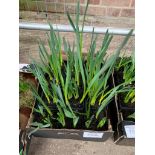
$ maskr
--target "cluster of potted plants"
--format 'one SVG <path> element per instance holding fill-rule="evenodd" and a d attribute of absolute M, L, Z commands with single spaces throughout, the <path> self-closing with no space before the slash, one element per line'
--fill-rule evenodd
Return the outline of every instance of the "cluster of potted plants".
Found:
<path fill-rule="evenodd" d="M 119 99 L 125 101 L 125 103 L 134 102 L 134 90 L 133 79 L 127 74 L 133 73 L 132 62 L 131 60 L 121 59 L 119 57 L 121 51 L 128 41 L 133 31 L 132 29 L 111 56 L 107 57 L 107 52 L 113 36 L 106 32 L 103 39 L 100 49 L 97 52 L 96 47 L 97 34 L 95 34 L 93 29 L 90 46 L 87 55 L 84 56 L 82 49 L 84 45 L 83 34 L 84 23 L 88 6 L 88 2 L 87 4 L 83 18 L 83 23 L 81 29 L 79 26 L 79 14 L 80 7 L 78 2 L 76 10 L 76 19 L 75 23 L 67 12 L 68 19 L 74 30 L 75 36 L 75 42 L 71 45 L 65 38 L 61 39 L 59 32 L 54 32 L 52 25 L 50 25 L 50 34 L 47 34 L 50 51 L 49 54 L 41 40 L 39 44 L 40 64 L 33 59 L 33 68 L 30 69 L 39 83 L 38 90 L 31 86 L 33 94 L 36 99 L 35 105 L 33 110 L 34 118 L 31 126 L 39 128 L 43 127 L 54 128 L 68 128 L 98 130 L 106 131 L 108 127 L 108 106 L 114 98 L 116 94 L 122 94 Z M 110 79 L 114 70 L 118 73 L 123 67 L 123 81 L 116 83 L 115 87 L 110 87 L 111 83 Z M 62 49 L 65 51 L 66 59 L 63 60 Z"/>
<path fill-rule="evenodd" d="M 118 94 L 118 103 L 120 111 L 123 113 L 123 118 L 127 120 L 133 119 L 131 120 L 134 121 L 135 103 L 135 63 L 134 52 L 130 57 L 126 58 L 123 57 L 115 68 L 115 84 L 118 85 L 123 82 L 132 81 L 128 84 L 128 88 L 130 88 L 125 92 Z"/>
<path fill-rule="evenodd" d="M 118 116 L 114 123 L 114 129 L 115 131 L 114 138 L 117 144 L 130 145 L 134 145 L 135 141 L 135 62 L 134 51 L 130 57 L 123 57 L 119 59 L 115 66 L 114 72 L 113 75 L 113 86 L 115 87 L 120 84 L 125 82 L 127 84 L 125 85 L 124 85 L 127 89 L 122 92 L 116 94 L 115 97 L 115 102 Z"/>

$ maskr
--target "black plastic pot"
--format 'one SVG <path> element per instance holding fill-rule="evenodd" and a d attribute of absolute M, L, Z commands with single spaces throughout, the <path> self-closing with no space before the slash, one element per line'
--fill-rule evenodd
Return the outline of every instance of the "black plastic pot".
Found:
<path fill-rule="evenodd" d="M 118 119 L 114 121 L 112 121 L 112 124 L 114 128 L 113 127 L 114 133 L 114 140 L 115 144 L 122 145 L 130 146 L 134 146 L 135 144 L 135 137 L 133 133 L 131 138 L 129 135 L 128 137 L 127 132 L 125 128 L 127 125 L 128 129 L 129 127 L 133 130 L 134 130 L 135 120 L 131 118 L 129 118 L 127 117 L 133 113 L 134 112 L 132 112 L 128 110 L 122 110 L 120 113 L 119 108 L 117 112 Z M 118 106 L 117 103 L 116 99 L 115 102 L 116 106 Z M 129 134 L 131 132 L 129 131 L 128 131 Z M 132 128 L 130 127 L 132 124 Z"/>
<path fill-rule="evenodd" d="M 125 110 L 129 111 L 127 110 L 131 111 L 135 111 L 135 105 L 133 102 L 132 106 L 130 103 L 130 105 L 126 104 L 123 102 L 123 97 L 122 99 L 121 94 L 118 94 L 118 101 L 119 105 L 118 105 L 120 110 Z"/>
<path fill-rule="evenodd" d="M 124 100 L 123 96 L 120 94 L 117 95 L 118 101 L 118 106 L 120 110 L 129 110 L 134 111 L 135 109 L 135 104 L 129 104 L 131 105 L 125 104 L 123 100 Z M 115 86 L 116 86 L 124 82 L 123 77 L 123 69 L 118 70 L 120 71 L 114 71 L 113 75 Z"/>
<path fill-rule="evenodd" d="M 108 130 L 108 124 L 107 120 L 103 127 L 99 128 L 97 128 L 97 126 L 101 119 L 105 118 L 103 117 L 109 118 L 108 113 L 108 108 L 107 107 L 103 110 L 105 111 L 102 111 L 99 115 L 97 120 L 95 116 L 95 115 L 98 109 L 98 107 L 94 106 L 93 108 L 91 105 L 90 110 L 90 117 L 94 116 L 93 117 L 93 118 L 89 128 L 88 127 L 89 130 L 104 131 Z M 85 115 L 85 117 L 85 122 L 87 119 Z"/>
<path fill-rule="evenodd" d="M 130 121 L 134 121 L 132 122 L 136 121 L 132 118 L 129 118 L 129 115 L 131 115 L 136 111 L 124 110 L 123 110 L 119 113 L 121 113 L 122 120 Z"/>
<path fill-rule="evenodd" d="M 135 122 L 129 121 L 123 121 L 119 123 L 118 126 L 118 132 L 114 134 L 115 136 L 114 135 L 115 141 L 115 143 L 119 145 L 134 146 L 135 144 Z"/>

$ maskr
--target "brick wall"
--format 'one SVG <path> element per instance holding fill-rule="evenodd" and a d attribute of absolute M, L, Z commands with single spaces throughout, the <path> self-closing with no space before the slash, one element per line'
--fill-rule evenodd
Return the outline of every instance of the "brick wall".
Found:
<path fill-rule="evenodd" d="M 134 28 L 134 21 L 135 23 L 134 16 L 134 0 L 90 0 L 90 2 L 87 14 L 85 25 L 90 25 L 102 27 L 107 27 L 128 28 Z M 75 13 L 76 4 L 77 0 L 40 0 L 36 1 L 32 0 L 20 0 L 20 9 L 19 14 L 20 18 L 20 22 L 28 22 L 43 23 L 47 23 L 47 19 L 52 23 L 65 24 L 69 24 L 67 17 L 64 13 L 68 8 L 70 13 Z M 46 35 L 46 31 L 24 30 L 21 29 L 19 35 L 19 63 L 30 63 L 31 59 L 29 58 L 33 58 L 39 61 L 38 49 L 38 45 L 37 41 L 39 37 L 40 38 L 45 41 L 45 46 L 47 46 Z M 113 40 L 109 49 L 108 50 L 109 54 L 115 51 L 115 49 L 120 43 L 124 36 L 114 36 Z M 91 36 L 90 34 L 84 34 L 84 43 L 83 52 L 87 52 L 90 44 L 90 40 Z M 129 43 L 122 52 L 126 52 L 127 55 L 131 53 L 134 47 L 134 36 Z M 64 32 L 60 33 L 61 37 L 65 37 L 70 43 L 75 39 L 73 33 L 67 33 Z M 80 13 L 83 14 L 84 8 L 87 0 L 80 0 Z M 101 42 L 104 35 L 100 34 L 97 40 L 97 48 L 101 47 Z M 72 19 L 76 15 L 71 15 Z M 46 10 L 48 14 L 46 18 Z M 82 19 L 80 17 L 80 25 Z"/>
<path fill-rule="evenodd" d="M 93 15 L 111 17 L 125 17 L 134 18 L 135 14 L 135 0 L 90 0 L 89 6 L 87 14 L 89 15 Z M 32 0 L 20 0 L 20 10 L 43 11 L 62 13 L 68 9 L 71 12 L 69 13 L 74 13 L 75 11 L 76 4 L 77 0 L 40 0 L 36 1 Z M 80 13 L 83 14 L 84 12 L 84 8 L 86 4 L 87 0 L 80 0 Z"/>

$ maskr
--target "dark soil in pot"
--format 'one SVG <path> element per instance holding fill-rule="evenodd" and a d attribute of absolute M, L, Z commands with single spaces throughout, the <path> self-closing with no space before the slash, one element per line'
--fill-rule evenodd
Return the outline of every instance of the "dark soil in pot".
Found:
<path fill-rule="evenodd" d="M 52 123 L 52 128 L 56 128 L 57 129 L 62 128 L 62 125 L 58 122 L 56 118 L 57 118 L 57 110 L 52 110 L 52 113 L 53 115 L 50 119 Z M 45 116 L 49 116 L 48 115 L 46 111 L 44 111 L 45 117 L 43 117 L 40 113 L 34 112 L 33 113 L 33 122 L 36 122 L 44 124 L 46 123 L 43 123 L 43 120 L 47 117 Z"/>
<path fill-rule="evenodd" d="M 96 115 L 98 109 L 98 105 L 97 104 L 92 107 L 90 107 L 90 114 L 89 118 L 93 117 L 92 118 L 92 120 L 90 124 L 89 128 L 86 128 L 86 126 L 84 126 L 84 129 L 93 130 L 99 131 L 103 131 L 108 130 L 108 124 L 107 120 L 106 123 L 102 126 L 104 127 L 98 128 L 97 127 L 98 123 L 99 125 L 100 119 L 101 121 L 104 117 L 108 118 L 108 114 L 107 111 L 108 111 L 106 107 L 99 115 L 97 119 L 96 119 L 95 115 Z M 85 123 L 87 120 L 86 115 L 85 117 Z"/>
<path fill-rule="evenodd" d="M 124 82 L 123 77 L 123 68 L 120 68 L 117 72 L 115 69 L 114 73 L 114 77 L 115 83 L 116 86 Z"/>
<path fill-rule="evenodd" d="M 113 131 L 116 131 L 117 129 L 117 123 L 119 119 L 119 117 L 116 102 L 115 104 L 115 100 L 112 100 L 108 107 L 109 109 L 109 116 L 111 123 Z"/>
<path fill-rule="evenodd" d="M 130 115 L 134 113 L 134 111 L 123 110 L 122 112 L 123 120 L 129 121 L 133 121 L 134 123 L 135 119 L 133 118 L 129 118 Z"/>
<path fill-rule="evenodd" d="M 130 103 L 132 102 L 125 103 L 124 100 L 127 93 L 128 92 L 123 92 L 125 93 L 120 93 L 117 95 L 118 101 L 118 103 L 119 109 L 123 110 L 122 109 L 134 110 L 135 108 L 135 103 Z M 116 86 L 124 82 L 123 77 L 123 68 L 119 68 L 121 69 L 119 71 L 115 71 L 114 73 L 114 77 L 115 85 Z M 135 84 L 135 82 L 132 82 L 129 86 L 133 87 Z"/>
<path fill-rule="evenodd" d="M 80 116 L 79 119 L 79 120 L 75 128 L 76 129 L 83 129 L 90 130 L 103 131 L 108 130 L 108 122 L 105 123 L 103 127 L 99 128 L 97 128 L 97 126 L 100 120 L 105 117 L 109 117 L 107 115 L 107 110 L 104 110 L 104 112 L 101 112 L 97 120 L 95 117 L 95 115 L 91 123 L 89 128 L 86 128 L 85 123 L 87 120 L 86 116 L 84 115 Z M 57 118 L 57 112 L 59 111 L 55 110 L 51 109 L 51 110 L 53 114 L 52 119 L 51 117 L 52 125 L 53 125 L 52 128 L 60 129 L 61 128 L 73 129 L 74 128 L 73 125 L 73 119 L 69 118 L 65 118 L 65 122 L 66 124 L 64 128 L 59 122 L 58 122 L 56 118 Z M 33 112 L 33 116 L 34 116 L 33 122 L 43 122 L 43 118 L 44 119 L 42 115 L 36 112 Z M 97 110 L 98 109 L 92 108 L 90 110 L 90 116 L 93 116 L 91 115 L 96 114 Z M 44 110 L 45 116 L 47 116 L 47 112 L 45 111 Z M 81 110 L 75 110 L 79 112 Z"/>
<path fill-rule="evenodd" d="M 115 84 L 116 86 L 124 82 L 123 76 L 123 72 L 124 68 L 122 66 L 119 70 L 115 70 L 113 75 L 114 77 Z M 133 82 L 132 81 L 131 86 L 136 84 L 134 83 L 136 82 Z"/>
<path fill-rule="evenodd" d="M 124 102 L 125 96 L 125 94 L 119 94 L 118 97 L 119 108 L 122 110 L 123 109 L 134 110 L 135 108 L 135 103 L 130 103 L 132 102 L 126 103 Z"/>

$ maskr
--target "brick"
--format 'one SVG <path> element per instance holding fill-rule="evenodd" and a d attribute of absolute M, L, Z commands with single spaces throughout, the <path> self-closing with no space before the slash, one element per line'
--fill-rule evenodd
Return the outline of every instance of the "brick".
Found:
<path fill-rule="evenodd" d="M 24 10 L 28 9 L 27 6 L 26 1 L 24 0 L 20 1 L 22 0 L 19 1 L 19 6 L 20 10 Z"/>
<path fill-rule="evenodd" d="M 129 6 L 130 4 L 130 0 L 102 0 L 102 5 L 109 6 Z"/>
<path fill-rule="evenodd" d="M 52 2 L 50 3 L 55 2 L 56 2 L 56 0 L 44 0 L 47 2 Z"/>
<path fill-rule="evenodd" d="M 47 3 L 58 3 L 56 4 L 63 3 L 67 3 L 65 4 L 70 3 L 75 3 L 76 5 L 77 1 L 78 0 L 42 0 L 42 2 Z M 80 3 L 85 3 L 85 0 L 80 0 Z M 39 0 L 37 3 L 40 2 Z"/>
<path fill-rule="evenodd" d="M 75 6 L 67 5 L 66 6 L 66 11 L 68 11 L 70 13 L 76 13 L 76 6 L 74 5 Z"/>
<path fill-rule="evenodd" d="M 58 0 L 54 2 L 60 3 L 58 2 L 65 3 L 77 3 L 77 0 Z M 80 3 L 84 3 L 86 1 L 84 0 L 80 0 Z"/>
<path fill-rule="evenodd" d="M 106 15 L 106 8 L 99 7 L 95 7 L 89 6 L 87 11 L 87 15 L 91 15 L 104 16 Z"/>
<path fill-rule="evenodd" d="M 131 4 L 132 5 L 130 6 L 135 8 L 135 0 L 132 0 Z"/>
<path fill-rule="evenodd" d="M 64 11 L 64 5 L 62 4 L 58 4 L 54 5 L 50 4 L 46 6 L 48 7 L 47 8 L 48 12 L 52 12 L 61 13 L 59 12 L 63 13 Z"/>
<path fill-rule="evenodd" d="M 118 17 L 120 13 L 120 9 L 114 8 L 107 8 L 107 11 L 106 16 L 109 16 Z"/>
<path fill-rule="evenodd" d="M 63 2 L 69 3 L 73 3 L 75 1 L 73 0 L 45 0 L 46 2 L 53 3 L 61 3 L 59 2 L 63 3 L 61 2 L 65 3 Z"/>
<path fill-rule="evenodd" d="M 100 4 L 100 0 L 90 0 L 89 3 L 89 4 L 93 4 L 98 5 Z"/>
<path fill-rule="evenodd" d="M 121 13 L 121 17 L 135 17 L 135 9 L 122 9 Z"/>

